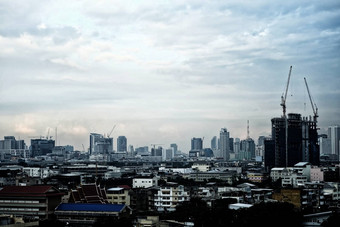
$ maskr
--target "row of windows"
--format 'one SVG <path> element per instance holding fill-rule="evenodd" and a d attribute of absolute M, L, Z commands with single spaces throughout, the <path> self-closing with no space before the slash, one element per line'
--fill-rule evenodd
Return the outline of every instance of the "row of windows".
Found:
<path fill-rule="evenodd" d="M 0 203 L 39 203 L 39 201 L 35 200 L 31 201 L 33 200 L 0 200 Z"/>
<path fill-rule="evenodd" d="M 6 208 L 0 207 L 0 211 L 39 211 L 39 209 L 37 208 Z"/>

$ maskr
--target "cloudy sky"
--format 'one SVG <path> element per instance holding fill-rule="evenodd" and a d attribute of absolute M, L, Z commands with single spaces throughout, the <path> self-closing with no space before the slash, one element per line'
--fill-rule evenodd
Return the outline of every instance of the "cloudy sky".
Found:
<path fill-rule="evenodd" d="M 204 146 L 209 148 L 211 137 L 219 134 L 221 127 L 226 127 L 232 136 L 244 139 L 247 133 L 247 119 L 250 123 L 250 136 L 257 140 L 259 135 L 269 135 L 271 130 L 271 118 L 282 116 L 281 98 L 286 86 L 290 66 L 293 66 L 287 100 L 287 112 L 300 113 L 305 116 L 313 114 L 303 77 L 306 77 L 311 94 L 318 107 L 320 132 L 324 132 L 329 125 L 340 124 L 340 6 L 339 0 L 315 1 L 147 1 L 39 1 L 0 0 L 0 137 L 11 135 L 25 139 L 28 146 L 30 137 L 44 135 L 55 136 L 56 127 L 58 132 L 58 145 L 70 144 L 82 150 L 82 144 L 88 148 L 90 132 L 106 134 L 116 125 L 112 135 L 115 139 L 120 135 L 125 135 L 134 147 L 145 146 L 155 143 L 168 147 L 170 143 L 177 143 L 182 151 L 188 152 L 191 137 L 204 137 Z"/>

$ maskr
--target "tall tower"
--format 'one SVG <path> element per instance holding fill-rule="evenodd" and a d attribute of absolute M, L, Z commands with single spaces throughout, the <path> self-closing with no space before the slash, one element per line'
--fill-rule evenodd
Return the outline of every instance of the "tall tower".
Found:
<path fill-rule="evenodd" d="M 329 126 L 328 131 L 328 138 L 330 138 L 331 148 L 331 154 L 339 155 L 339 151 L 340 135 L 340 126 L 336 125 L 332 126 Z"/>
<path fill-rule="evenodd" d="M 226 128 L 222 128 L 220 132 L 220 145 L 221 155 L 224 161 L 228 161 L 230 158 L 230 148 L 229 141 L 230 143 L 229 137 L 229 133 Z"/>
<path fill-rule="evenodd" d="M 127 138 L 124 136 L 119 136 L 117 139 L 117 151 L 120 152 L 126 152 L 127 150 Z"/>

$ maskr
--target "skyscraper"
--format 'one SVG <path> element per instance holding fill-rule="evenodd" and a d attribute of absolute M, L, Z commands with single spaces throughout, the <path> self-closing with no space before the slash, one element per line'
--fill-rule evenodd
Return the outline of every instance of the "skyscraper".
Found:
<path fill-rule="evenodd" d="M 106 155 L 113 152 L 113 138 L 105 138 L 103 135 L 95 133 L 91 133 L 90 136 L 90 155 L 95 155 L 99 154 Z"/>
<path fill-rule="evenodd" d="M 290 113 L 287 120 L 288 124 L 287 139 L 287 154 L 286 151 L 286 123 L 285 118 L 272 118 L 272 139 L 274 142 L 274 150 L 270 150 L 265 147 L 265 152 L 274 152 L 274 155 L 266 154 L 267 158 L 268 164 L 273 162 L 268 160 L 269 157 L 275 157 L 275 167 L 281 167 L 292 166 L 301 161 L 305 162 L 309 162 L 313 165 L 319 165 L 319 149 L 317 132 L 316 123 L 314 120 L 306 118 L 301 118 L 301 114 L 296 114 Z M 269 142 L 266 144 L 270 144 Z"/>
<path fill-rule="evenodd" d="M 224 161 L 228 161 L 230 158 L 230 148 L 229 141 L 230 143 L 229 137 L 229 133 L 226 128 L 222 128 L 220 132 L 220 143 L 221 157 L 222 157 Z"/>
<path fill-rule="evenodd" d="M 218 145 L 217 144 L 217 138 L 218 137 L 214 136 L 211 141 L 211 149 L 213 150 L 217 150 Z"/>
<path fill-rule="evenodd" d="M 328 131 L 328 138 L 330 139 L 331 147 L 331 154 L 339 155 L 339 151 L 340 135 L 340 126 L 336 125 L 332 126 L 329 126 Z"/>
<path fill-rule="evenodd" d="M 174 154 L 172 155 L 176 156 L 178 151 L 178 147 L 177 144 L 174 143 L 169 146 L 172 148 L 173 148 Z"/>
<path fill-rule="evenodd" d="M 201 151 L 203 148 L 203 140 L 200 138 L 195 138 L 195 137 L 191 139 L 191 151 Z"/>
<path fill-rule="evenodd" d="M 117 151 L 120 152 L 126 152 L 127 150 L 127 138 L 124 136 L 119 136 L 117 139 Z"/>

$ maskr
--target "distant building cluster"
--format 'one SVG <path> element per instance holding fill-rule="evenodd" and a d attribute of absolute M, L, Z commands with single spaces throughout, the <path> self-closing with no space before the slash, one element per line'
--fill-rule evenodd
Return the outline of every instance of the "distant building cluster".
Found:
<path fill-rule="evenodd" d="M 23 140 L 18 140 L 13 136 L 6 136 L 0 142 L 0 212 L 3 223 L 17 223 L 30 222 L 31 226 L 38 225 L 40 220 L 47 220 L 53 217 L 66 225 L 78 226 L 98 224 L 106 220 L 117 220 L 130 218 L 132 213 L 154 212 L 157 214 L 174 212 L 179 204 L 199 198 L 209 206 L 214 207 L 218 201 L 229 199 L 235 201 L 225 209 L 245 209 L 259 203 L 274 202 L 287 202 L 293 204 L 295 208 L 309 215 L 306 220 L 317 223 L 329 216 L 329 211 L 340 208 L 340 167 L 339 162 L 340 126 L 329 126 L 327 134 L 318 135 L 316 120 L 294 113 L 284 117 L 271 118 L 271 136 L 259 136 L 257 143 L 249 136 L 249 124 L 246 139 L 233 138 L 226 127 L 220 129 L 219 135 L 213 136 L 205 148 L 204 137 L 195 137 L 188 141 L 191 145 L 190 150 L 183 153 L 175 142 L 168 146 L 163 144 L 153 144 L 137 147 L 128 144 L 127 136 L 118 136 L 115 145 L 112 137 L 90 132 L 88 150 L 76 151 L 71 145 L 59 146 L 50 137 L 32 138 L 28 147 Z M 174 220 L 163 222 L 158 215 L 151 217 L 138 217 L 132 221 L 140 226 L 183 224 Z M 310 215 L 320 212 L 323 219 L 312 219 Z M 187 225 L 193 226 L 189 219 Z"/>

